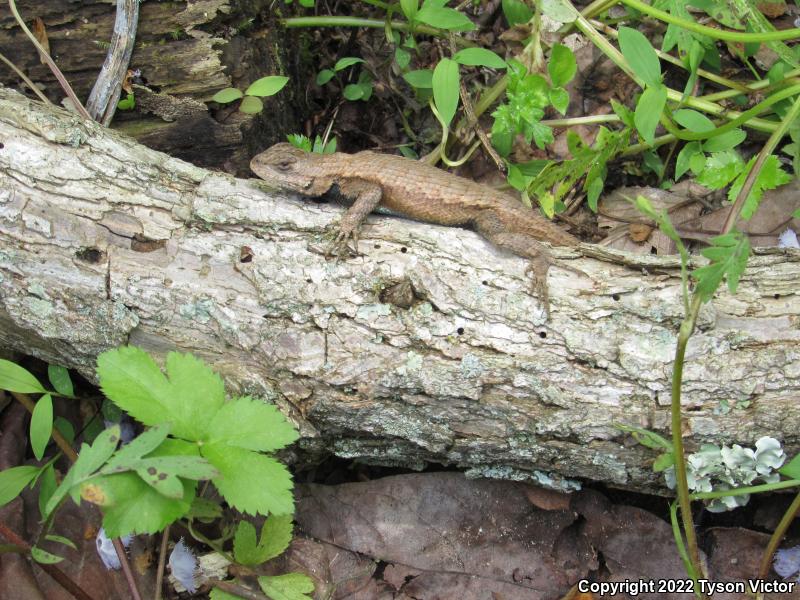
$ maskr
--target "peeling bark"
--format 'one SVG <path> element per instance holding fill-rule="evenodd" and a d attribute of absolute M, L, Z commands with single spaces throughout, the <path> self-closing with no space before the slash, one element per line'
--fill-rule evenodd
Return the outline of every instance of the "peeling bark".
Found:
<path fill-rule="evenodd" d="M 300 428 L 303 438 L 297 448 L 380 463 L 421 467 L 430 462 L 458 465 L 474 474 L 535 480 L 569 488 L 573 478 L 586 478 L 633 490 L 664 490 L 649 468 L 655 452 L 633 443 L 614 426 L 620 422 L 664 431 L 668 427 L 669 375 L 682 308 L 676 258 L 623 255 L 627 267 L 557 249 L 559 257 L 587 273 L 586 279 L 553 267 L 549 279 L 553 312 L 549 323 L 529 287 L 524 260 L 498 251 L 472 232 L 376 215 L 369 218 L 360 242 L 363 255 L 335 263 L 323 258 L 324 230 L 341 215 L 340 207 L 284 197 L 267 189 L 263 183 L 210 172 L 146 148 L 125 137 L 0 88 L 0 346 L 75 368 L 91 379 L 97 353 L 121 344 L 132 343 L 160 356 L 171 349 L 196 353 L 222 374 L 232 390 L 273 400 Z M 688 351 L 684 392 L 688 443 L 748 443 L 767 433 L 780 438 L 792 452 L 798 447 L 800 371 L 800 252 L 774 251 L 753 255 L 735 297 L 722 290 L 702 312 Z M 406 295 L 388 293 L 406 287 Z"/>

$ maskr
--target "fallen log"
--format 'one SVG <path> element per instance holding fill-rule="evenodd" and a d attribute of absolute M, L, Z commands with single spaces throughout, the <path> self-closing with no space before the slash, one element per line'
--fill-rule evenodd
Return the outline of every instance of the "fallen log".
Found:
<path fill-rule="evenodd" d="M 369 462 L 421 468 L 431 462 L 458 466 L 473 475 L 532 480 L 568 489 L 584 478 L 639 491 L 664 491 L 662 479 L 650 471 L 655 452 L 635 443 L 615 425 L 619 423 L 665 431 L 669 421 L 669 378 L 682 305 L 675 257 L 616 255 L 626 265 L 584 257 L 570 250 L 557 250 L 557 256 L 587 273 L 585 278 L 556 267 L 550 271 L 552 314 L 549 321 L 529 288 L 524 259 L 498 251 L 472 232 L 377 215 L 369 217 L 360 240 L 362 255 L 335 263 L 324 258 L 325 229 L 342 214 L 338 206 L 304 201 L 268 190 L 263 183 L 205 170 L 147 148 L 120 134 L 0 89 L 0 346 L 73 368 L 92 380 L 97 353 L 122 344 L 135 344 L 159 356 L 171 350 L 195 353 L 213 365 L 233 391 L 255 395 L 275 403 L 302 431 L 295 460 L 308 461 L 328 453 Z M 762 435 L 776 436 L 793 452 L 798 448 L 800 371 L 800 253 L 786 249 L 753 255 L 735 297 L 722 290 L 703 310 L 688 350 L 684 390 L 684 433 L 691 448 L 704 442 L 749 444 Z"/>

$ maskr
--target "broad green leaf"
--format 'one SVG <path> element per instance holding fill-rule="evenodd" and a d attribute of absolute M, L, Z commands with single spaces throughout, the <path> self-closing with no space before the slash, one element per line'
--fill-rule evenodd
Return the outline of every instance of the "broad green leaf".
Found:
<path fill-rule="evenodd" d="M 511 27 L 518 24 L 526 23 L 533 17 L 533 11 L 523 0 L 502 0 L 502 10 L 508 22 Z"/>
<path fill-rule="evenodd" d="M 575 57 L 571 50 L 566 46 L 559 44 L 555 44 L 551 51 L 550 61 L 548 63 L 548 69 L 553 87 L 561 88 L 572 79 L 577 71 L 577 65 Z"/>
<path fill-rule="evenodd" d="M 703 141 L 702 146 L 703 151 L 712 153 L 730 150 L 735 148 L 746 139 L 746 133 L 741 129 L 736 128 L 719 135 L 715 136 Z"/>
<path fill-rule="evenodd" d="M 205 442 L 222 444 L 262 452 L 270 452 L 283 448 L 298 439 L 298 433 L 274 405 L 268 405 L 262 401 L 246 397 L 241 397 L 229 402 L 218 411 L 209 427 Z"/>
<path fill-rule="evenodd" d="M 263 562 L 259 553 L 255 526 L 246 520 L 241 520 L 238 524 L 234 537 L 233 544 L 233 549 L 235 561 L 239 564 L 250 566 L 257 565 Z"/>
<path fill-rule="evenodd" d="M 334 71 L 340 71 L 345 69 L 351 66 L 356 64 L 366 62 L 362 59 L 357 57 L 344 57 L 337 61 L 334 67 Z"/>
<path fill-rule="evenodd" d="M 655 449 L 663 449 L 669 452 L 673 452 L 673 446 L 671 441 L 652 431 L 639 427 L 619 424 L 615 422 L 615 426 L 621 430 L 631 434 L 637 442 L 648 448 Z M 654 218 L 655 212 L 647 199 L 641 196 L 637 200 L 637 205 L 642 206 L 649 206 L 648 215 Z"/>
<path fill-rule="evenodd" d="M 239 522 L 234 539 L 234 557 L 239 564 L 254 566 L 276 557 L 285 551 L 291 541 L 293 528 L 292 521 L 293 515 L 272 515 L 265 521 L 261 531 L 260 540 L 256 542 L 256 530 L 252 524 L 244 520 Z"/>
<path fill-rule="evenodd" d="M 239 111 L 246 114 L 255 114 L 260 113 L 263 109 L 263 104 L 259 97 L 252 96 L 246 96 L 243 100 L 239 107 Z"/>
<path fill-rule="evenodd" d="M 320 86 L 324 85 L 330 81 L 334 77 L 335 73 L 332 69 L 322 69 L 317 75 L 316 80 L 316 84 Z"/>
<path fill-rule="evenodd" d="M 408 73 L 403 74 L 403 78 L 414 88 L 432 88 L 433 83 L 432 82 L 433 72 L 429 69 L 422 69 L 406 72 Z"/>
<path fill-rule="evenodd" d="M 563 88 L 559 87 L 555 87 L 550 90 L 549 95 L 550 102 L 557 111 L 562 115 L 566 114 L 570 99 L 567 91 Z"/>
<path fill-rule="evenodd" d="M 55 391 L 64 396 L 74 396 L 74 390 L 68 370 L 62 366 L 49 364 L 48 367 L 48 378 Z"/>
<path fill-rule="evenodd" d="M 345 87 L 343 91 L 343 95 L 347 100 L 354 101 L 364 98 L 365 90 L 362 85 L 354 84 L 350 84 Z"/>
<path fill-rule="evenodd" d="M 75 437 L 75 431 L 72 423 L 64 418 L 59 416 L 54 418 L 54 428 L 59 431 L 69 444 L 73 444 Z"/>
<path fill-rule="evenodd" d="M 637 104 L 634 114 L 634 120 L 638 133 L 646 143 L 651 144 L 654 142 L 655 131 L 658 125 L 661 114 L 666 103 L 667 95 L 667 90 L 665 86 L 659 85 L 646 88 L 641 95 Z"/>
<path fill-rule="evenodd" d="M 675 166 L 675 179 L 678 179 L 689 170 L 692 157 L 701 152 L 701 146 L 700 142 L 694 141 L 686 144 L 681 150 L 677 156 Z"/>
<path fill-rule="evenodd" d="M 695 291 L 704 302 L 710 301 L 724 277 L 731 293 L 735 293 L 740 277 L 744 270 L 750 253 L 749 237 L 737 231 L 728 234 L 716 237 L 710 240 L 711 246 L 701 251 L 701 254 L 710 260 L 710 264 L 692 271 L 692 275 L 697 281 Z"/>
<path fill-rule="evenodd" d="M 0 389 L 20 393 L 43 393 L 47 391 L 32 374 L 22 367 L 10 361 L 4 359 L 0 359 Z"/>
<path fill-rule="evenodd" d="M 635 74 L 648 86 L 661 86 L 661 71 L 659 59 L 655 51 L 646 36 L 639 31 L 628 27 L 620 27 L 618 40 L 622 54 Z"/>
<path fill-rule="evenodd" d="M 313 581 L 306 575 L 299 573 L 289 573 L 284 575 L 274 576 L 262 576 L 258 577 L 258 582 L 263 592 L 272 600 L 311 600 L 315 587 Z"/>
<path fill-rule="evenodd" d="M 449 126 L 454 116 L 458 106 L 460 89 L 460 77 L 458 64 L 452 60 L 444 58 L 437 64 L 434 70 L 432 78 L 432 82 L 434 101 L 442 120 L 446 126 Z"/>
<path fill-rule="evenodd" d="M 204 522 L 208 522 L 221 517 L 223 513 L 222 508 L 219 503 L 200 497 L 195 497 L 189 513 L 187 514 L 187 518 L 200 520 Z"/>
<path fill-rule="evenodd" d="M 158 470 L 152 466 L 148 468 L 141 468 L 135 469 L 136 474 L 147 484 L 157 491 L 161 495 L 171 499 L 182 499 L 184 492 L 183 481 L 173 474 Z"/>
<path fill-rule="evenodd" d="M 419 7 L 419 0 L 400 0 L 400 4 L 402 12 L 409 21 L 413 21 L 416 17 Z"/>
<path fill-rule="evenodd" d="M 773 189 L 790 182 L 793 178 L 781 169 L 779 160 L 773 154 L 765 159 L 741 211 L 741 219 L 748 220 L 755 214 L 765 190 Z M 757 158 L 753 157 L 736 179 L 730 189 L 728 195 L 729 200 L 734 201 L 740 192 L 745 181 Z"/>
<path fill-rule="evenodd" d="M 291 477 L 285 465 L 270 457 L 254 452 L 220 443 L 206 443 L 201 448 L 201 454 L 222 474 L 213 483 L 228 503 L 235 508 L 248 514 L 291 514 L 294 510 L 294 501 L 291 491 L 293 485 Z"/>
<path fill-rule="evenodd" d="M 225 393 L 224 384 L 220 376 L 201 360 L 190 354 L 171 352 L 166 357 L 166 373 L 171 385 L 171 396 L 168 401 L 171 406 L 171 413 L 176 417 L 171 427 L 173 435 L 194 441 L 200 439 L 215 418 L 215 413 L 225 404 Z M 162 418 L 162 422 L 167 420 Z"/>
<path fill-rule="evenodd" d="M 122 111 L 131 110 L 135 107 L 135 95 L 131 93 L 127 93 L 124 99 L 119 100 L 117 103 L 117 108 Z"/>
<path fill-rule="evenodd" d="M 789 478 L 794 479 L 800 479 L 800 454 L 794 456 L 791 460 L 778 470 L 781 474 Z"/>
<path fill-rule="evenodd" d="M 416 16 L 416 20 L 436 28 L 458 31 L 470 31 L 475 29 L 475 25 L 471 21 L 465 14 L 451 8 L 437 6 L 429 4 L 423 6 L 418 12 Z"/>
<path fill-rule="evenodd" d="M 259 79 L 252 83 L 245 91 L 245 95 L 263 97 L 271 96 L 279 92 L 285 86 L 289 79 L 284 76 L 268 76 Z"/>
<path fill-rule="evenodd" d="M 704 115 L 696 111 L 689 109 L 682 109 L 674 112 L 673 115 L 675 121 L 691 132 L 698 133 L 702 133 L 712 131 L 716 129 L 716 125 Z"/>
<path fill-rule="evenodd" d="M 457 52 L 451 59 L 462 65 L 475 66 L 484 66 L 497 69 L 505 69 L 507 65 L 503 59 L 495 53 L 487 49 L 475 47 L 476 48 L 466 48 Z"/>
<path fill-rule="evenodd" d="M 242 98 L 243 94 L 242 91 L 237 88 L 230 87 L 219 91 L 212 96 L 212 101 L 222 104 L 226 104 Z"/>
<path fill-rule="evenodd" d="M 211 479 L 219 475 L 219 472 L 207 461 L 201 457 L 188 455 L 178 456 L 161 455 L 148 457 L 140 459 L 135 465 L 137 469 L 142 469 L 151 470 L 153 475 L 171 476 L 175 475 L 182 478 L 198 480 L 206 480 Z"/>
<path fill-rule="evenodd" d="M 661 472 L 674 465 L 675 463 L 673 454 L 668 452 L 662 454 L 657 457 L 653 464 L 653 472 Z"/>
<path fill-rule="evenodd" d="M 721 189 L 727 185 L 743 170 L 744 166 L 742 159 L 736 152 L 732 151 L 712 153 L 706 160 L 702 172 L 698 175 L 697 182 L 711 189 Z M 692 167 L 694 171 L 694 165 Z"/>
<path fill-rule="evenodd" d="M 542 13 L 553 20 L 562 23 L 570 23 L 575 21 L 578 15 L 577 11 L 568 0 L 541 0 Z"/>
<path fill-rule="evenodd" d="M 19 495 L 22 491 L 40 472 L 40 468 L 33 466 L 18 466 L 0 471 L 0 506 L 7 504 Z"/>
<path fill-rule="evenodd" d="M 32 546 L 30 550 L 31 556 L 35 561 L 41 564 L 54 564 L 64 560 L 64 558 L 51 553 L 44 550 L 36 546 Z"/>
<path fill-rule="evenodd" d="M 41 460 L 44 454 L 46 447 L 49 442 L 53 426 L 53 406 L 51 394 L 44 394 L 36 403 L 31 417 L 30 428 L 30 441 L 32 450 L 34 455 L 37 460 Z"/>

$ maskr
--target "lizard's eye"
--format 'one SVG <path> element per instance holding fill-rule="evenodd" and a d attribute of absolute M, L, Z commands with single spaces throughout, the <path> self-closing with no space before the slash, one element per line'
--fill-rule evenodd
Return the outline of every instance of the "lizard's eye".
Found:
<path fill-rule="evenodd" d="M 292 167 L 295 161 L 291 160 L 284 160 L 275 164 L 276 168 L 281 171 L 289 171 Z"/>

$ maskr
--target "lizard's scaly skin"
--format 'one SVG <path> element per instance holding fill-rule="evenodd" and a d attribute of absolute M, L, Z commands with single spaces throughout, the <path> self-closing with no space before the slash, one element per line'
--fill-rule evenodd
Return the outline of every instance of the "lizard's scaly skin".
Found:
<path fill-rule="evenodd" d="M 279 188 L 314 197 L 320 196 L 336 186 L 341 194 L 354 201 L 342 220 L 337 241 L 343 244 L 351 237 L 357 242 L 358 230 L 367 215 L 380 205 L 398 215 L 420 221 L 442 225 L 471 227 L 495 245 L 531 259 L 530 269 L 535 274 L 542 301 L 548 307 L 546 280 L 547 269 L 552 261 L 547 248 L 539 242 L 544 241 L 560 246 L 576 246 L 579 240 L 561 229 L 551 221 L 524 207 L 514 198 L 485 186 L 425 164 L 398 156 L 365 151 L 351 155 L 341 153 L 329 154 L 309 153 L 282 142 L 255 156 L 250 163 L 251 170 L 261 178 Z"/>

